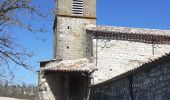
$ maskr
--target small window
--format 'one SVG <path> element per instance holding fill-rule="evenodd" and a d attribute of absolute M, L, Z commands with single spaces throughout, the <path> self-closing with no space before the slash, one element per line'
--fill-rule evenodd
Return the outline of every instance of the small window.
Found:
<path fill-rule="evenodd" d="M 72 6 L 73 8 L 72 9 L 73 15 L 83 15 L 83 0 L 73 0 L 73 5 Z"/>

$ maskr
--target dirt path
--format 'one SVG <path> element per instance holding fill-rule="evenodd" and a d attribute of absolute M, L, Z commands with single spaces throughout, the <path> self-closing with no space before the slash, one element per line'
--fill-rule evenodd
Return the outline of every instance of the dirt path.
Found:
<path fill-rule="evenodd" d="M 0 100 L 30 100 L 28 99 L 20 99 L 7 97 L 0 97 Z"/>

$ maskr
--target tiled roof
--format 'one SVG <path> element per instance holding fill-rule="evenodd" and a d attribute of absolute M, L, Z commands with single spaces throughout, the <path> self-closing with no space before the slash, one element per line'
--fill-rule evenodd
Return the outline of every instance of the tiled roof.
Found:
<path fill-rule="evenodd" d="M 105 38 L 109 39 L 124 40 L 140 42 L 148 43 L 163 44 L 161 43 L 166 44 L 170 44 L 170 30 L 166 30 L 150 29 L 135 28 L 121 27 L 105 26 L 91 26 L 90 28 L 90 26 L 86 28 L 87 34 L 92 34 L 93 38 L 101 39 Z"/>
<path fill-rule="evenodd" d="M 86 70 L 78 69 L 59 69 L 55 68 L 51 68 L 49 69 L 45 69 L 45 72 L 48 73 L 52 72 L 61 73 L 65 72 L 69 73 L 70 72 L 79 73 L 83 72 L 91 74 L 90 73 L 92 72 L 90 70 Z"/>
<path fill-rule="evenodd" d="M 99 26 L 101 25 L 98 26 L 94 27 L 96 26 L 88 27 L 87 30 L 97 32 L 107 32 L 122 33 L 131 33 L 140 34 L 153 35 L 157 35 L 170 36 L 170 30 L 164 30 L 156 29 L 152 29 L 138 28 L 123 27 L 111 26 Z"/>
<path fill-rule="evenodd" d="M 45 71 L 46 73 L 55 72 L 59 73 L 62 72 L 83 72 L 91 74 L 92 72 L 96 70 L 96 68 L 94 64 L 90 63 L 89 62 L 88 60 L 84 58 L 85 59 L 72 60 L 68 60 L 62 61 L 58 63 L 55 65 L 49 66 L 45 66 L 47 67 L 42 68 L 42 71 Z"/>

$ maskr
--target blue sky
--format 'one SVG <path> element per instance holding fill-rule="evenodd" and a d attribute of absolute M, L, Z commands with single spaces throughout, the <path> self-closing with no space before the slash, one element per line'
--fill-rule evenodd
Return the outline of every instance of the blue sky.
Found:
<path fill-rule="evenodd" d="M 170 29 L 170 8 L 169 3 L 170 5 L 170 0 L 97 0 L 97 24 L 102 25 L 118 26 L 133 27 L 143 28 Z M 35 26 L 39 26 L 42 25 L 48 29 L 48 33 L 42 33 L 35 36 L 37 36 L 41 38 L 46 38 L 47 40 L 43 42 L 37 39 L 31 34 L 27 31 L 23 30 L 16 30 L 18 29 L 12 30 L 16 33 L 15 36 L 18 42 L 26 48 L 34 52 L 34 56 L 33 58 L 29 60 L 30 64 L 33 65 L 35 70 L 39 70 L 39 61 L 50 59 L 52 58 L 53 50 L 53 31 L 52 29 L 54 17 L 50 16 L 47 20 L 38 19 L 34 22 L 33 20 L 32 22 Z M 21 80 L 24 82 L 31 84 L 37 84 L 37 74 L 34 72 L 28 71 L 23 69 L 19 67 L 14 67 L 14 71 L 16 75 L 16 81 Z M 39 2 L 40 0 L 35 0 L 34 3 L 35 5 L 39 5 L 41 9 L 43 12 L 47 12 L 47 8 L 53 8 L 54 6 L 54 1 L 52 0 L 41 0 L 41 3 Z"/>
<path fill-rule="evenodd" d="M 97 5 L 97 16 L 98 18 L 97 23 L 100 24 L 109 25 L 120 26 L 137 27 L 150 28 L 169 29 L 170 29 L 170 8 L 169 3 L 170 5 L 170 0 L 98 0 Z"/>

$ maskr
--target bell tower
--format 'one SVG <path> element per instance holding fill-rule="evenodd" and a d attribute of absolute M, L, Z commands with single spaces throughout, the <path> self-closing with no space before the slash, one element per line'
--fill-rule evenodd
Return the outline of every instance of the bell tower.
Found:
<path fill-rule="evenodd" d="M 91 24 L 96 24 L 96 0 L 56 0 L 56 6 L 55 17 L 54 28 L 53 26 L 54 32 L 54 59 L 63 60 L 72 60 L 86 57 L 86 25 Z"/>

